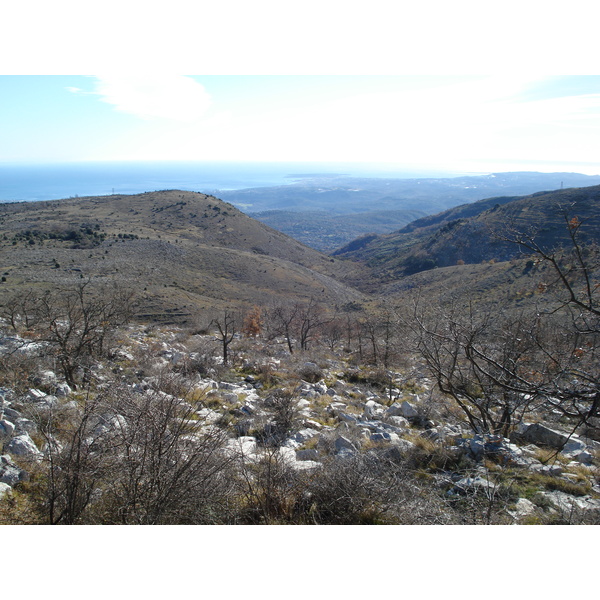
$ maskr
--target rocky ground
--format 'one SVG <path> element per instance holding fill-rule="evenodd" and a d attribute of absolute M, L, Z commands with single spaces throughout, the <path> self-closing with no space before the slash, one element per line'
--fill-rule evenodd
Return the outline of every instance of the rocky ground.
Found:
<path fill-rule="evenodd" d="M 564 424 L 539 421 L 519 423 L 509 438 L 473 433 L 454 406 L 436 395 L 432 382 L 413 365 L 409 371 L 382 371 L 354 364 L 340 352 L 288 353 L 284 340 L 236 339 L 233 365 L 223 366 L 217 339 L 212 335 L 137 326 L 123 329 L 106 359 L 93 363 L 87 393 L 84 387 L 72 390 L 44 358 L 43 345 L 14 336 L 0 340 L 1 356 L 29 360 L 29 371 L 17 382 L 0 390 L 0 518 L 15 523 L 14 513 L 49 465 L 68 445 L 61 435 L 69 428 L 59 423 L 50 437 L 39 430 L 50 413 L 75 423 L 81 416 L 91 388 L 98 390 L 117 382 L 139 399 L 156 392 L 159 380 L 168 372 L 186 385 L 178 400 L 187 409 L 186 418 L 196 432 L 218 431 L 224 438 L 219 452 L 230 457 L 249 486 L 261 476 L 257 466 L 275 461 L 304 482 L 323 473 L 340 475 L 348 465 L 386 465 L 386 476 L 405 483 L 402 494 L 389 499 L 376 522 L 399 523 L 595 523 L 600 513 L 600 443 L 570 433 Z M 130 425 L 125 414 L 100 412 L 93 415 L 93 436 L 108 436 Z M 271 521 L 263 515 L 252 522 L 286 522 L 281 514 Z"/>

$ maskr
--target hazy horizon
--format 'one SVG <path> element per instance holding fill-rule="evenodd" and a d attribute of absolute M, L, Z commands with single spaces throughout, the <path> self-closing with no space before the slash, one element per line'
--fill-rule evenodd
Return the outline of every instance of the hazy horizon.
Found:
<path fill-rule="evenodd" d="M 597 131 L 600 125 L 600 76 L 410 75 L 179 75 L 155 73 L 139 75 L 80 76 L 66 75 L 0 75 L 0 164 L 64 164 L 97 162 L 182 161 L 220 161 L 257 164 L 289 162 L 352 164 L 394 166 L 408 172 L 479 173 L 517 171 L 600 173 L 600 162 L 593 161 L 597 154 Z"/>

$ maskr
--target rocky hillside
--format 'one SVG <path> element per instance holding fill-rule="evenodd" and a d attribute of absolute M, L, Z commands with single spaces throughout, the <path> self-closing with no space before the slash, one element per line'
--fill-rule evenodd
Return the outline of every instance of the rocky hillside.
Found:
<path fill-rule="evenodd" d="M 567 221 L 575 217 L 581 222 L 580 232 L 582 241 L 594 241 L 600 238 L 600 186 L 537 193 L 529 196 L 492 198 L 457 207 L 436 215 L 419 219 L 393 234 L 361 237 L 333 253 L 336 257 L 344 258 L 366 265 L 383 281 L 398 280 L 405 276 L 439 267 L 495 261 L 506 261 L 524 256 L 522 247 L 505 239 L 514 235 L 515 231 L 529 234 L 542 246 L 549 249 L 568 243 Z"/>
<path fill-rule="evenodd" d="M 318 252 L 247 216 L 232 206 L 214 197 L 192 192 L 162 191 L 129 196 L 106 196 L 31 203 L 0 204 L 0 257 L 3 267 L 0 295 L 5 295 L 22 289 L 70 285 L 91 277 L 96 283 L 115 282 L 131 286 L 139 295 L 142 312 L 147 315 L 176 314 L 184 316 L 202 307 L 263 303 L 266 298 L 284 301 L 301 301 L 313 298 L 336 305 L 359 300 L 361 295 L 343 284 L 345 278 L 356 270 L 353 266 Z"/>
<path fill-rule="evenodd" d="M 220 363 L 218 339 L 212 334 L 198 335 L 176 328 L 129 327 L 119 331 L 120 344 L 91 366 L 92 386 L 87 391 L 71 389 L 60 374 L 49 369 L 39 345 L 15 336 L 2 338 L 1 356 L 17 346 L 22 366 L 29 365 L 28 378 L 0 393 L 0 523 L 138 523 L 419 524 L 596 523 L 600 512 L 600 489 L 597 483 L 599 442 L 572 434 L 557 422 L 522 422 L 509 437 L 473 433 L 439 395 L 417 361 L 410 370 L 384 372 L 351 363 L 347 354 L 315 348 L 310 355 L 290 355 L 283 340 L 239 339 L 235 343 L 236 366 L 227 369 Z"/>

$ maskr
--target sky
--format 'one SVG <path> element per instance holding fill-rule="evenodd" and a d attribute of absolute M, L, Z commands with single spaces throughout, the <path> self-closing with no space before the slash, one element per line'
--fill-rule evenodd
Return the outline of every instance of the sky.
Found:
<path fill-rule="evenodd" d="M 462 171 L 537 170 L 600 173 L 598 142 L 600 134 L 600 76 L 447 75 L 189 75 L 148 73 L 86 76 L 62 75 L 0 75 L 0 162 L 55 162 L 121 160 L 191 160 L 367 162 Z"/>

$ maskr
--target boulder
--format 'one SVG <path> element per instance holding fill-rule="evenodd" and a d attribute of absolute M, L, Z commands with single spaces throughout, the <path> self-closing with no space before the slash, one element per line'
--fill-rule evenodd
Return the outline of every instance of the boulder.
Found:
<path fill-rule="evenodd" d="M 256 438 L 252 436 L 239 436 L 241 437 L 229 440 L 226 449 L 228 452 L 247 458 L 256 454 L 257 446 Z"/>
<path fill-rule="evenodd" d="M 557 510 L 570 516 L 575 508 L 583 511 L 588 510 L 600 510 L 600 499 L 596 499 L 589 496 L 576 497 L 560 491 L 545 491 L 538 494 L 550 502 Z"/>
<path fill-rule="evenodd" d="M 33 460 L 38 461 L 42 459 L 42 454 L 31 438 L 28 433 L 22 433 L 12 438 L 10 442 L 6 444 L 4 450 L 5 452 L 14 456 L 28 460 Z"/>
<path fill-rule="evenodd" d="M 293 435 L 288 439 L 286 445 L 297 448 L 313 438 L 319 434 L 314 429 L 308 428 L 304 428 Z"/>
<path fill-rule="evenodd" d="M 0 420 L 0 445 L 9 442 L 13 435 L 15 431 L 15 425 L 11 422 L 7 420 L 3 419 L 4 420 Z"/>
<path fill-rule="evenodd" d="M 495 489 L 496 485 L 487 479 L 479 476 L 475 476 L 473 477 L 465 477 L 456 482 L 455 486 L 447 493 L 451 495 L 473 493 L 479 493 L 481 492 L 487 495 L 491 494 Z"/>
<path fill-rule="evenodd" d="M 12 491 L 12 489 L 8 484 L 0 482 L 0 500 L 1 500 L 8 494 Z"/>
<path fill-rule="evenodd" d="M 396 433 L 384 431 L 378 431 L 370 435 L 370 440 L 374 442 L 398 443 L 401 439 Z"/>
<path fill-rule="evenodd" d="M 507 513 L 517 520 L 521 519 L 532 514 L 536 511 L 536 505 L 529 500 L 525 498 L 519 498 L 515 504 L 512 508 L 507 510 Z"/>
<path fill-rule="evenodd" d="M 334 448 L 336 454 L 353 454 L 357 452 L 357 449 L 353 443 L 344 436 L 338 436 L 334 442 Z"/>
<path fill-rule="evenodd" d="M 409 421 L 405 418 L 401 416 L 397 416 L 393 416 L 387 417 L 387 421 L 393 426 L 399 429 L 404 430 L 410 427 Z"/>
<path fill-rule="evenodd" d="M 17 466 L 13 461 L 9 455 L 0 455 L 0 482 L 4 483 L 12 487 L 21 481 L 26 481 L 29 476 L 27 472 Z"/>
<path fill-rule="evenodd" d="M 575 436 L 564 433 L 550 428 L 540 423 L 529 424 L 525 429 L 518 432 L 521 437 L 527 442 L 533 443 L 537 445 L 546 446 L 561 450 L 567 453 L 580 452 L 586 448 L 585 444 Z"/>
<path fill-rule="evenodd" d="M 405 459 L 405 455 L 416 448 L 416 446 L 413 442 L 400 438 L 397 439 L 399 440 L 395 440 L 389 449 L 385 452 L 385 457 L 391 460 L 396 460 L 400 461 Z"/>
<path fill-rule="evenodd" d="M 319 457 L 319 452 L 315 449 L 303 449 L 299 450 L 296 450 L 296 460 L 301 461 L 317 461 Z"/>
<path fill-rule="evenodd" d="M 362 418 L 366 420 L 369 419 L 381 419 L 384 414 L 384 407 L 379 403 L 374 400 L 368 400 L 364 405 Z"/>
<path fill-rule="evenodd" d="M 389 407 L 385 414 L 386 417 L 396 416 L 400 416 L 409 419 L 418 417 L 419 413 L 411 403 L 405 400 L 400 405 L 396 402 Z"/>

